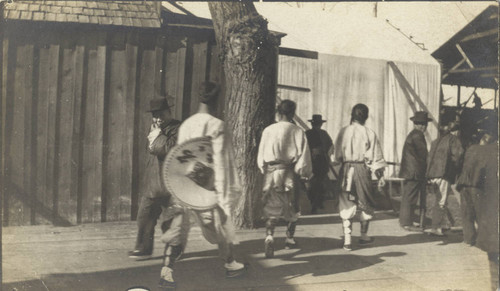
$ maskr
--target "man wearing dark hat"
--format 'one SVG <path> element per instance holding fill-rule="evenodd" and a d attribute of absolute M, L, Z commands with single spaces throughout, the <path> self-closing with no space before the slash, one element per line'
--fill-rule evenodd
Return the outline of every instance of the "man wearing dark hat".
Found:
<path fill-rule="evenodd" d="M 257 161 L 260 170 L 264 175 L 263 198 L 263 213 L 266 220 L 266 237 L 264 241 L 265 255 L 268 259 L 274 256 L 274 229 L 280 218 L 287 222 L 287 227 L 285 243 L 285 248 L 293 248 L 297 247 L 294 235 L 297 221 L 300 215 L 298 196 L 299 190 L 297 186 L 301 178 L 309 179 L 312 173 L 311 156 L 304 131 L 299 127 L 291 122 L 295 115 L 296 103 L 290 100 L 284 100 L 277 106 L 277 122 L 266 127 L 263 132 L 259 146 Z"/>
<path fill-rule="evenodd" d="M 428 113 L 424 111 L 417 111 L 414 116 L 410 118 L 414 124 L 414 128 L 407 137 L 403 149 L 399 177 L 405 179 L 405 190 L 402 196 L 399 219 L 401 227 L 408 231 L 423 231 L 423 219 L 425 211 L 425 202 L 426 194 L 425 190 L 426 182 L 425 175 L 428 151 L 424 134 L 427 128 L 428 122 L 433 119 L 428 118 Z M 420 227 L 414 227 L 412 217 L 416 203 L 420 204 Z"/>
<path fill-rule="evenodd" d="M 333 143 L 331 138 L 327 132 L 321 129 L 322 124 L 327 121 L 322 119 L 322 115 L 318 114 L 314 114 L 310 120 L 312 129 L 306 131 L 306 135 L 308 142 L 311 155 L 313 176 L 310 181 L 310 185 L 308 195 L 312 208 L 311 213 L 316 214 L 318 208 L 323 208 L 323 204 L 325 189 L 325 185 L 328 174 L 330 162 L 330 157 L 333 152 Z"/>
<path fill-rule="evenodd" d="M 186 243 L 190 227 L 189 217 L 192 213 L 201 229 L 204 237 L 212 244 L 218 244 L 220 255 L 223 259 L 227 278 L 241 276 L 245 271 L 245 266 L 234 259 L 233 254 L 233 243 L 237 242 L 231 219 L 231 215 L 233 204 L 237 199 L 239 193 L 229 179 L 235 175 L 225 175 L 232 169 L 228 152 L 232 151 L 230 138 L 225 137 L 224 122 L 214 116 L 217 106 L 217 99 L 221 89 L 216 83 L 206 82 L 200 86 L 199 97 L 200 104 L 198 112 L 191 116 L 182 123 L 179 129 L 177 144 L 181 144 L 193 139 L 201 137 L 211 137 L 213 153 L 214 186 L 218 201 L 217 207 L 207 210 L 196 210 L 180 206 L 182 210 L 176 213 L 169 229 L 162 235 L 161 240 L 166 243 L 164 263 L 161 272 L 160 287 L 166 289 L 176 286 L 173 276 L 174 263 L 181 253 Z"/>
<path fill-rule="evenodd" d="M 162 182 L 160 176 L 160 170 L 170 149 L 175 146 L 177 138 L 178 129 L 181 123 L 177 120 L 173 119 L 171 113 L 167 98 L 162 97 L 150 100 L 150 108 L 147 112 L 151 113 L 153 118 L 148 137 L 148 149 L 150 154 L 150 158 L 147 164 L 146 177 L 148 182 L 146 195 L 142 197 L 137 217 L 138 231 L 135 249 L 129 253 L 129 258 L 146 258 L 151 256 L 153 250 L 154 234 L 155 226 L 162 211 L 162 206 L 167 207 L 171 206 L 171 194 L 167 191 Z M 167 221 L 162 224 L 162 231 L 166 230 L 170 221 Z"/>
<path fill-rule="evenodd" d="M 457 131 L 458 126 L 455 121 L 449 121 L 446 125 L 442 127 L 439 137 L 432 142 L 427 161 L 426 177 L 432 187 L 432 191 L 436 196 L 436 201 L 432 211 L 432 228 L 428 234 L 443 236 L 443 231 L 445 219 L 448 194 L 451 189 L 451 185 L 455 182 L 456 177 L 460 171 L 464 150 L 458 137 L 453 133 Z"/>
<path fill-rule="evenodd" d="M 351 234 L 352 230 L 352 220 L 356 214 L 357 210 L 360 210 L 361 236 L 358 243 L 362 245 L 373 242 L 373 238 L 368 236 L 369 221 L 373 218 L 375 203 L 374 195 L 375 191 L 372 184 L 372 173 L 374 173 L 378 180 L 378 186 L 382 187 L 386 184 L 383 175 L 384 169 L 387 165 L 385 161 L 379 141 L 374 131 L 365 126 L 369 111 L 367 106 L 361 103 L 354 106 L 351 113 L 351 124 L 343 128 L 339 133 L 335 143 L 335 163 L 341 163 L 340 180 L 342 192 L 339 196 L 339 212 L 343 223 L 344 239 L 344 244 L 343 248 L 348 251 L 352 250 Z"/>

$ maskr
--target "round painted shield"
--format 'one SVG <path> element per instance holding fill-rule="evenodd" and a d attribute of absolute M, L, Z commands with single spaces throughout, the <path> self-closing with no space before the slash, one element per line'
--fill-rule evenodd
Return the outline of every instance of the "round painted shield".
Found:
<path fill-rule="evenodd" d="M 213 151 L 210 137 L 200 137 L 185 142 L 172 148 L 167 156 L 161 173 L 163 181 L 168 191 L 177 198 L 180 203 L 189 208 L 200 210 L 204 210 L 214 208 L 218 202 L 214 186 Z"/>

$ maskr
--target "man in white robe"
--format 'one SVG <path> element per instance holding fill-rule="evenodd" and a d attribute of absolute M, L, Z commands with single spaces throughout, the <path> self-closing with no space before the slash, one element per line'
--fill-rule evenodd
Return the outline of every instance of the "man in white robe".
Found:
<path fill-rule="evenodd" d="M 265 253 L 267 258 L 274 257 L 274 228 L 280 218 L 288 222 L 285 244 L 288 249 L 296 246 L 294 235 L 296 224 L 300 213 L 297 184 L 301 182 L 299 178 L 308 179 L 312 176 L 312 166 L 310 153 L 305 133 L 301 128 L 291 122 L 295 114 L 296 104 L 290 100 L 283 100 L 277 109 L 278 122 L 265 128 L 262 134 L 257 159 L 258 167 L 265 176 L 263 191 L 263 198 L 264 206 L 263 210 L 266 223 Z"/>
<path fill-rule="evenodd" d="M 352 220 L 355 215 L 357 210 L 361 211 L 360 217 L 361 227 L 361 237 L 358 243 L 363 244 L 371 243 L 374 240 L 367 235 L 369 222 L 373 218 L 373 214 L 375 203 L 373 196 L 374 190 L 372 184 L 372 174 L 373 172 L 379 181 L 379 187 L 383 187 L 385 183 L 383 176 L 383 170 L 387 165 L 384 159 L 379 142 L 375 133 L 364 125 L 368 115 L 368 107 L 363 104 L 358 104 L 353 107 L 351 115 L 351 124 L 343 128 L 340 132 L 336 140 L 335 147 L 335 163 L 339 163 L 342 165 L 340 173 L 340 180 L 342 191 L 339 198 L 339 204 L 340 216 L 343 222 L 344 240 L 344 249 L 349 251 L 352 250 L 351 240 L 352 224 Z"/>
<path fill-rule="evenodd" d="M 237 243 L 233 225 L 231 221 L 231 208 L 241 192 L 236 176 L 230 170 L 235 171 L 231 154 L 230 138 L 224 138 L 224 122 L 211 114 L 215 113 L 217 97 L 220 90 L 217 84 L 208 81 L 200 87 L 200 106 L 198 112 L 184 121 L 179 128 L 177 144 L 181 144 L 189 140 L 200 137 L 211 137 L 215 177 L 214 181 L 215 191 L 218 198 L 218 204 L 216 208 L 203 211 L 190 209 L 180 206 L 182 210 L 174 218 L 169 230 L 160 239 L 166 243 L 164 265 L 161 272 L 160 287 L 165 288 L 175 287 L 175 282 L 172 277 L 174 262 L 180 255 L 187 242 L 187 238 L 190 227 L 189 216 L 191 211 L 194 215 L 205 239 L 213 244 L 218 244 L 220 255 L 225 261 L 226 277 L 235 277 L 244 273 L 246 267 L 233 258 L 233 244 Z"/>

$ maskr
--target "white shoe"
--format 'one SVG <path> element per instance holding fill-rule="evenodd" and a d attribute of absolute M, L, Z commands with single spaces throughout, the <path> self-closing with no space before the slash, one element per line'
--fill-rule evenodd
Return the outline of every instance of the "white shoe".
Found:
<path fill-rule="evenodd" d="M 285 240 L 285 248 L 288 249 L 292 249 L 297 247 L 297 244 L 295 240 L 293 239 L 295 238 L 288 238 L 288 236 Z"/>
<path fill-rule="evenodd" d="M 161 271 L 161 276 L 159 284 L 159 288 L 163 290 L 165 290 L 176 287 L 176 284 L 173 278 L 173 271 L 171 268 L 164 266 Z"/>
<path fill-rule="evenodd" d="M 224 268 L 225 266 L 226 272 L 226 277 L 229 278 L 233 278 L 238 277 L 244 274 L 245 272 L 245 265 L 236 261 L 237 260 L 234 260 L 230 263 L 225 263 Z"/>

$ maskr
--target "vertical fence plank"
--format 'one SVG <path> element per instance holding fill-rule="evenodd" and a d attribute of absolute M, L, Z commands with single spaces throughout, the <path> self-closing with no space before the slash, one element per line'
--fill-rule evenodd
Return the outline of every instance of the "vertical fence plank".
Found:
<path fill-rule="evenodd" d="M 75 94 L 74 96 L 75 84 L 75 63 L 76 51 L 73 37 L 69 34 L 63 34 L 62 61 L 61 84 L 59 104 L 60 104 L 60 113 L 58 121 L 59 132 L 58 143 L 58 181 L 57 185 L 58 189 L 57 204 L 58 213 L 55 214 L 60 216 L 72 223 L 76 223 L 76 205 L 77 201 L 71 192 L 72 179 L 71 172 L 73 164 L 71 149 L 73 133 Z"/>
<path fill-rule="evenodd" d="M 32 147 L 32 118 L 35 118 L 32 111 L 33 103 L 33 55 L 34 47 L 32 42 L 29 41 L 23 44 L 24 50 L 23 56 L 24 68 L 22 68 L 24 74 L 23 79 L 23 83 L 19 84 L 23 87 L 24 117 L 24 156 L 23 167 L 24 171 L 23 176 L 24 176 L 22 188 L 20 189 L 25 193 L 21 194 L 25 197 L 19 197 L 23 205 L 23 215 L 21 225 L 27 225 L 32 223 L 31 217 L 32 213 L 31 209 L 31 205 L 33 205 L 33 179 L 32 175 L 33 171 L 32 166 L 33 157 L 31 149 Z M 32 34 L 27 34 L 27 38 L 31 39 Z"/>
<path fill-rule="evenodd" d="M 9 72 L 9 37 L 5 28 L 2 32 L 2 81 L 2 88 L 1 92 L 2 96 L 1 101 L 1 108 L 2 112 L 1 119 L 1 150 L 1 175 L 0 179 L 1 187 L 0 191 L 2 191 L 3 195 L 1 195 L 2 203 L 2 217 L 1 217 L 3 225 L 7 225 L 8 221 L 7 208 L 8 202 L 8 189 L 6 184 L 7 178 L 7 165 L 6 161 L 7 157 L 7 121 L 7 104 L 9 104 L 7 97 L 8 93 L 7 89 L 8 83 L 7 81 Z"/>
<path fill-rule="evenodd" d="M 175 118 L 182 121 L 183 115 L 183 111 L 184 81 L 186 57 L 186 46 L 185 48 L 186 39 L 178 38 L 180 37 L 169 36 L 166 43 L 167 55 L 166 53 L 165 72 L 165 80 L 166 92 L 175 97 L 174 107 L 172 109 Z"/>
<path fill-rule="evenodd" d="M 207 41 L 197 43 L 193 43 L 193 55 L 192 76 L 190 106 L 190 114 L 193 114 L 197 112 L 199 104 L 199 98 L 198 94 L 199 88 L 202 82 L 206 81 L 207 54 Z"/>
<path fill-rule="evenodd" d="M 83 35 L 79 35 L 77 41 L 75 48 L 74 70 L 73 77 L 74 83 L 72 95 L 74 99 L 73 104 L 73 124 L 71 142 L 71 186 L 70 191 L 71 201 L 75 201 L 76 205 L 75 214 L 77 223 L 81 223 L 81 193 L 82 153 L 81 139 L 83 135 L 83 128 L 84 118 L 83 114 L 85 105 L 85 101 L 83 96 L 84 86 L 84 67 L 85 49 L 86 37 Z"/>
<path fill-rule="evenodd" d="M 12 134 L 8 141 L 10 145 L 9 179 L 13 187 L 9 187 L 9 225 L 23 225 L 24 210 L 26 211 L 23 201 L 22 194 L 25 188 L 24 183 L 24 161 L 25 149 L 24 145 L 25 139 L 24 131 L 25 115 L 25 103 L 26 93 L 24 89 L 25 75 L 26 47 L 18 43 L 11 42 L 11 49 L 17 50 L 17 55 L 15 60 L 15 64 L 13 68 L 15 81 L 13 85 L 14 89 L 12 96 L 13 100 L 13 104 L 12 109 L 13 113 L 12 124 Z"/>
<path fill-rule="evenodd" d="M 121 184 L 122 160 L 122 146 L 124 142 L 123 138 L 125 130 L 126 113 L 125 100 L 126 79 L 127 75 L 126 71 L 125 52 L 125 33 L 115 33 L 110 36 L 109 43 L 111 50 L 111 55 L 108 59 L 111 63 L 107 65 L 110 67 L 109 78 L 109 101 L 106 113 L 108 118 L 105 128 L 107 129 L 106 150 L 105 184 L 106 202 L 106 221 L 115 221 L 119 220 L 120 212 L 120 201 L 122 189 Z"/>
<path fill-rule="evenodd" d="M 85 117 L 84 122 L 83 144 L 82 187 L 82 196 L 81 200 L 82 216 L 82 222 L 97 222 L 101 221 L 102 172 L 103 119 L 104 115 L 103 111 L 104 99 L 104 82 L 106 51 L 105 33 L 93 33 L 88 36 L 88 60 L 86 92 L 85 100 L 86 104 L 84 112 Z"/>
<path fill-rule="evenodd" d="M 121 179 L 122 190 L 120 194 L 120 220 L 130 220 L 131 216 L 132 202 L 132 192 L 137 178 L 134 174 L 133 152 L 134 140 L 135 109 L 136 85 L 137 47 L 137 34 L 133 32 L 127 33 L 127 39 L 125 51 L 125 68 L 126 72 L 125 81 L 125 94 L 124 98 L 125 106 L 125 114 L 124 127 L 122 138 L 122 156 Z"/>

